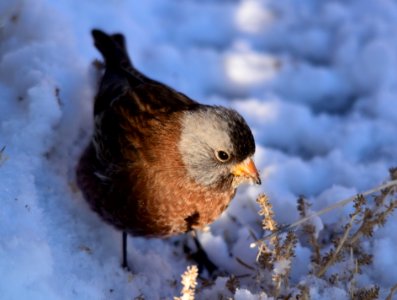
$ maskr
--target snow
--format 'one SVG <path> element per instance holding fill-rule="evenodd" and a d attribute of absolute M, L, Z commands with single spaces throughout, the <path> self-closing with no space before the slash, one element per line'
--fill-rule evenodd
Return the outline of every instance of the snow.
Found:
<path fill-rule="evenodd" d="M 290 268 L 291 261 L 290 261 L 286 259 L 282 259 L 280 260 L 275 262 L 274 265 L 274 273 L 275 275 L 279 275 L 286 274 Z"/>
<path fill-rule="evenodd" d="M 251 272 L 233 258 L 238 257 L 249 266 L 255 265 L 256 251 L 248 246 L 253 242 L 251 232 L 259 232 L 260 220 L 255 199 L 260 191 L 269 194 L 278 223 L 291 223 L 297 219 L 296 200 L 302 194 L 313 203 L 311 210 L 315 211 L 384 182 L 388 177 L 388 169 L 397 165 L 397 4 L 390 0 L 312 1 L 241 0 L 203 1 L 188 0 L 106 1 L 26 0 L 4 1 L 0 2 L 0 147 L 6 147 L 0 159 L 0 299 L 132 299 L 142 296 L 148 299 L 170 298 L 179 295 L 181 275 L 190 264 L 181 247 L 183 236 L 165 240 L 129 238 L 129 260 L 134 268 L 131 274 L 120 269 L 120 234 L 91 212 L 74 184 L 74 168 L 92 130 L 92 103 L 97 77 L 91 61 L 101 58 L 91 42 L 90 30 L 97 27 L 110 32 L 120 31 L 126 35 L 129 52 L 136 66 L 150 76 L 166 83 L 204 103 L 230 106 L 241 112 L 253 130 L 257 145 L 256 162 L 262 174 L 263 186 L 241 188 L 227 211 L 200 238 L 210 257 L 226 271 L 238 275 Z M 382 298 L 397 281 L 396 258 L 397 239 L 395 232 L 397 221 L 394 214 L 365 247 L 374 255 L 374 263 L 355 279 L 365 286 L 380 285 Z M 310 257 L 307 246 L 298 243 L 292 267 L 292 283 L 309 282 L 311 299 L 348 299 L 348 292 L 339 287 L 329 287 L 320 280 L 306 276 Z M 219 295 L 232 296 L 225 288 L 227 278 L 218 277 L 214 285 L 198 292 L 198 299 L 210 299 Z M 331 227 L 340 224 L 352 210 L 349 205 L 321 217 L 317 224 Z M 248 280 L 242 280 L 234 299 L 268 299 L 262 291 L 253 290 Z"/>

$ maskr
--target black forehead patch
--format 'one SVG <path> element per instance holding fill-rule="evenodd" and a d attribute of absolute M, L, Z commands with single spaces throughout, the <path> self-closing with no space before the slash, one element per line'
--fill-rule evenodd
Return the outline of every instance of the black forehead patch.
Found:
<path fill-rule="evenodd" d="M 239 113 L 234 110 L 218 106 L 216 109 L 219 115 L 228 125 L 229 134 L 231 138 L 232 143 L 235 150 L 234 156 L 237 161 L 242 161 L 255 153 L 255 143 L 253 135 L 249 127 L 243 117 Z"/>

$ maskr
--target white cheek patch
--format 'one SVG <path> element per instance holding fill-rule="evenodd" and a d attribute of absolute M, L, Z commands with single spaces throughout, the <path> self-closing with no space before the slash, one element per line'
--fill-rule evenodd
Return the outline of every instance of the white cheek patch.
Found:
<path fill-rule="evenodd" d="M 229 152 L 233 151 L 232 144 L 228 132 L 228 124 L 221 118 L 210 110 L 187 112 L 182 121 L 182 128 L 181 137 L 179 145 L 179 149 L 184 163 L 190 176 L 200 183 L 206 185 L 213 184 L 218 178 L 220 174 L 219 166 L 215 157 L 215 151 L 222 150 Z"/>

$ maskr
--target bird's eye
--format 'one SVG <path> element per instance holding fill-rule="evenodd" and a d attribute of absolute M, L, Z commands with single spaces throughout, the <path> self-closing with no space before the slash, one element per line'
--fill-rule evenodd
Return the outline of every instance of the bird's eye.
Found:
<path fill-rule="evenodd" d="M 221 150 L 216 152 L 216 156 L 219 161 L 224 162 L 228 161 L 230 159 L 230 155 L 226 152 Z"/>

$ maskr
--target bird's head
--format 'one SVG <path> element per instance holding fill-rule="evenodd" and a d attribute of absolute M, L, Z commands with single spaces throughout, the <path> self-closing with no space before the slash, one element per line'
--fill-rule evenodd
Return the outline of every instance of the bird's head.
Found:
<path fill-rule="evenodd" d="M 255 151 L 255 142 L 251 131 L 242 116 L 233 110 L 217 106 L 201 106 L 200 108 L 185 112 L 182 119 L 182 129 L 179 149 L 188 174 L 196 183 L 206 186 L 216 186 L 224 189 L 235 188 L 242 183 L 247 182 L 261 184 L 260 177 L 252 158 Z"/>

